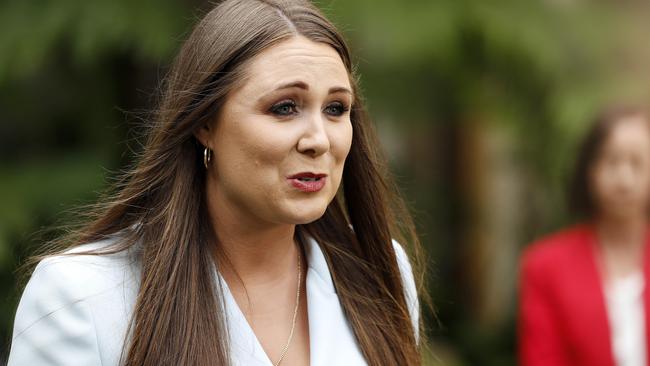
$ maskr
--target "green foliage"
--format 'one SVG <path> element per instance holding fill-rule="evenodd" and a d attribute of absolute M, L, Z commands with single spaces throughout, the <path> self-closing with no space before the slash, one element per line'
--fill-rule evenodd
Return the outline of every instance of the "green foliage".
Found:
<path fill-rule="evenodd" d="M 349 38 L 361 73 L 362 88 L 380 129 L 407 146 L 411 156 L 393 148 L 392 164 L 417 212 L 424 239 L 436 261 L 435 295 L 446 330 L 436 333 L 436 339 L 453 350 L 455 363 L 512 364 L 512 323 L 504 325 L 504 330 L 474 330 L 468 307 L 458 305 L 457 277 L 464 274 L 446 264 L 460 256 L 454 247 L 467 218 L 464 197 L 459 197 L 457 171 L 458 141 L 453 139 L 460 127 L 479 124 L 506 130 L 515 142 L 516 160 L 529 178 L 534 202 L 543 202 L 542 226 L 550 227 L 565 220 L 558 208 L 562 206 L 561 185 L 573 150 L 589 116 L 604 103 L 611 100 L 647 101 L 648 71 L 645 67 L 650 57 L 641 40 L 648 30 L 648 8 L 639 2 L 482 0 L 342 0 L 317 2 Z M 83 200 L 93 200 L 96 191 L 105 187 L 106 170 L 117 170 L 129 161 L 131 119 L 122 112 L 150 109 L 156 86 L 172 56 L 206 2 L 184 2 L 168 0 L 46 0 L 42 1 L 6 0 L 0 4 L 0 156 L 0 268 L 0 291 L 11 295 L 1 304 L 0 337 L 8 342 L 17 293 L 13 281 L 16 265 L 38 244 L 30 234 L 52 223 L 61 212 Z"/>
<path fill-rule="evenodd" d="M 7 79 L 28 77 L 39 70 L 57 51 L 57 47 L 66 47 L 66 55 L 74 67 L 92 68 L 103 63 L 103 59 L 116 53 L 131 52 L 139 61 L 154 62 L 168 58 L 177 45 L 176 41 L 183 33 L 190 19 L 182 17 L 189 12 L 185 4 L 171 1 L 142 0 L 138 1 L 118 0 L 100 0 L 88 1 L 64 0 L 35 2 L 31 1 L 9 0 L 0 5 L 0 22 L 6 30 L 0 34 L 0 83 Z"/>

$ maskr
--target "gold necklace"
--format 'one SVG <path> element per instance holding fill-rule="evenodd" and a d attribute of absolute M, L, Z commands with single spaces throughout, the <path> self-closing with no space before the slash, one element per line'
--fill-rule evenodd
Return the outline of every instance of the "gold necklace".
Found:
<path fill-rule="evenodd" d="M 300 298 L 301 280 L 301 264 L 300 247 L 298 250 L 298 281 L 296 297 L 296 303 L 292 320 L 292 324 L 289 337 L 287 342 L 283 349 L 279 359 L 273 366 L 277 366 L 281 363 L 285 356 L 287 352 L 294 333 L 297 315 L 299 307 Z"/>

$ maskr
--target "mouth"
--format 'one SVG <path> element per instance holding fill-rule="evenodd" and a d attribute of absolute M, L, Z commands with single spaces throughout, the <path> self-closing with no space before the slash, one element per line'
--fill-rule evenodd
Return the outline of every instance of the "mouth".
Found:
<path fill-rule="evenodd" d="M 288 179 L 298 179 L 306 181 L 310 181 L 317 180 L 321 178 L 327 177 L 327 174 L 320 173 L 306 172 L 300 172 L 302 173 L 295 174 L 288 177 Z"/>
<path fill-rule="evenodd" d="M 324 186 L 326 182 L 327 174 L 308 172 L 303 172 L 288 177 L 287 179 L 293 187 L 298 189 L 304 192 L 316 192 L 321 190 Z"/>

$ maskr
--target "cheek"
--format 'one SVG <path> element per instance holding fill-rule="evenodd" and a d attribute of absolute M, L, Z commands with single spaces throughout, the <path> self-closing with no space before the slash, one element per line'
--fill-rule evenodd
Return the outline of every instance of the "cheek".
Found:
<path fill-rule="evenodd" d="M 224 146 L 228 146 L 229 158 L 242 164 L 249 164 L 262 169 L 267 164 L 281 160 L 291 146 L 287 133 L 283 129 L 272 126 L 267 123 L 253 120 L 241 121 L 239 125 L 232 126 L 227 133 L 221 136 L 220 141 Z"/>
<path fill-rule="evenodd" d="M 273 167 L 277 167 L 277 164 L 283 160 L 288 150 L 292 145 L 287 140 L 287 136 L 282 134 L 279 128 L 257 128 L 249 130 L 241 139 L 240 143 L 242 154 L 245 159 L 249 159 L 252 164 L 258 169 L 264 170 Z"/>
<path fill-rule="evenodd" d="M 611 193 L 613 184 L 612 174 L 611 173 L 604 164 L 602 164 L 596 167 L 595 167 L 591 174 L 591 180 L 592 190 L 594 195 L 597 200 L 603 200 L 608 198 Z"/>
<path fill-rule="evenodd" d="M 650 168 L 646 165 L 639 171 L 638 176 L 638 189 L 640 193 L 644 198 L 648 198 L 650 195 Z"/>
<path fill-rule="evenodd" d="M 331 152 L 334 163 L 333 170 L 331 194 L 333 199 L 340 186 L 344 167 L 346 159 L 350 151 L 352 140 L 353 132 L 351 124 L 347 123 L 346 125 L 341 126 L 331 138 Z"/>
<path fill-rule="evenodd" d="M 331 139 L 332 143 L 331 144 L 332 153 L 336 160 L 338 164 L 342 165 L 350 151 L 352 140 L 353 134 L 353 130 L 352 125 L 349 121 L 337 126 L 333 133 L 333 137 Z"/>
<path fill-rule="evenodd" d="M 279 174 L 278 168 L 286 153 L 286 147 L 277 129 L 261 128 L 243 128 L 244 126 L 234 126 L 230 125 L 228 130 L 218 136 L 216 140 L 215 155 L 217 174 L 222 185 L 230 192 L 237 191 L 246 196 L 257 196 L 268 191 L 269 184 L 277 181 Z M 253 126 L 252 120 L 239 123 L 249 123 Z"/>

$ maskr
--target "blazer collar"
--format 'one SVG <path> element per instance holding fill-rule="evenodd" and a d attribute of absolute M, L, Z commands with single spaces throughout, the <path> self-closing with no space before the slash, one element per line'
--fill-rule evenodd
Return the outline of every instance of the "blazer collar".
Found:
<path fill-rule="evenodd" d="M 318 242 L 310 235 L 306 234 L 305 246 L 304 249 L 308 264 L 308 268 L 313 270 L 317 275 L 323 289 L 328 291 L 334 293 L 335 289 L 328 264 Z"/>
<path fill-rule="evenodd" d="M 306 283 L 310 341 L 310 366 L 324 366 L 336 364 L 357 365 L 367 365 L 335 291 L 327 262 L 318 242 L 311 236 L 306 235 L 304 249 L 308 264 Z M 256 366 L 272 366 L 271 362 L 235 300 L 225 280 L 217 270 L 217 277 L 224 295 L 222 306 L 229 324 L 228 331 L 230 336 L 232 356 L 235 365 Z"/>

